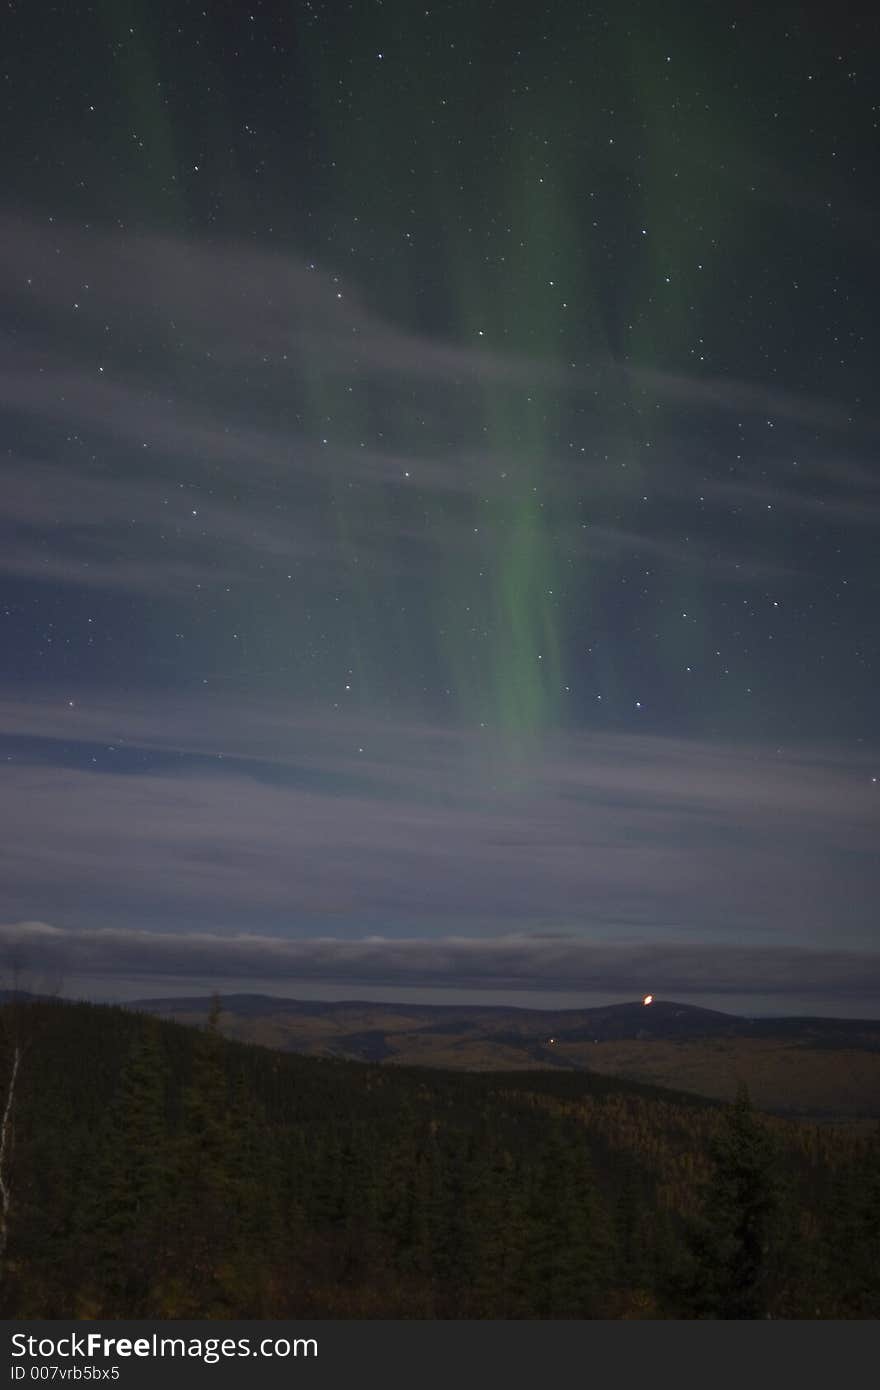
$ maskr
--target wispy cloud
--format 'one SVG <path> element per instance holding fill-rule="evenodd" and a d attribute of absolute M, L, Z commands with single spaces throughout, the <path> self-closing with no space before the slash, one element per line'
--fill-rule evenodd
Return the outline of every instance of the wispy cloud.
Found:
<path fill-rule="evenodd" d="M 516 460 L 500 457 L 484 434 L 487 391 L 532 388 L 551 393 L 564 420 L 568 401 L 591 401 L 588 433 L 573 415 L 568 442 L 549 432 L 539 468 L 544 521 L 560 554 L 584 546 L 591 565 L 637 557 L 742 584 L 796 569 L 796 558 L 781 562 L 771 546 L 735 540 L 711 513 L 737 505 L 875 523 L 878 508 L 866 466 L 812 450 L 802 473 L 781 481 L 712 471 L 693 439 L 694 412 L 773 419 L 776 423 L 851 433 L 851 416 L 838 405 L 749 383 L 598 361 L 588 368 L 523 360 L 492 347 L 423 336 L 392 326 L 359 300 L 356 288 L 291 256 L 233 242 L 208 247 L 165 236 L 91 231 L 7 214 L 0 218 L 0 291 L 20 325 L 0 348 L 0 401 L 22 441 L 0 464 L 4 511 L 0 567 L 13 575 L 176 598 L 206 587 L 280 581 L 295 563 L 306 564 L 312 593 L 322 591 L 345 563 L 335 517 L 344 512 L 346 547 L 380 576 L 397 541 L 396 565 L 443 573 L 445 556 L 473 549 L 475 513 L 483 535 L 492 535 L 491 502 L 504 515 L 506 475 L 516 478 Z M 637 467 L 621 468 L 618 405 L 646 394 L 664 406 L 654 445 Z M 834 479 L 834 496 L 817 503 L 799 481 L 817 470 Z M 349 386 L 373 382 L 362 434 Z M 696 530 L 686 515 L 701 495 L 708 505 Z M 589 532 L 582 532 L 574 513 L 587 500 Z M 590 445 L 580 470 L 572 467 L 582 436 Z M 686 509 L 677 520 L 655 502 Z M 411 426 L 397 427 L 405 399 Z"/>
<path fill-rule="evenodd" d="M 369 924 L 404 936 L 416 924 L 429 935 L 460 922 L 483 934 L 507 923 L 556 925 L 609 938 L 635 930 L 651 938 L 700 933 L 714 940 L 810 941 L 833 929 L 841 945 L 870 941 L 876 885 L 876 786 L 855 759 L 827 750 L 788 750 L 635 736 L 573 735 L 550 739 L 515 771 L 494 762 L 490 738 L 324 713 L 299 715 L 280 706 L 217 700 L 92 705 L 87 699 L 73 708 L 7 700 L 0 710 L 8 804 L 14 807 L 0 852 L 7 901 L 18 915 L 39 915 L 69 923 L 219 923 L 225 931 L 252 922 L 296 937 L 323 921 L 344 932 Z M 39 758 L 28 740 L 43 738 Z"/>
<path fill-rule="evenodd" d="M 206 365 L 238 369 L 262 363 L 290 372 L 295 364 L 317 355 L 338 375 L 356 370 L 378 378 L 388 375 L 450 383 L 497 381 L 516 383 L 570 380 L 570 371 L 496 352 L 483 345 L 448 344 L 401 330 L 364 305 L 355 287 L 291 255 L 239 242 L 211 245 L 158 235 L 105 233 L 7 215 L 0 219 L 0 258 L 5 270 L 5 291 L 22 308 L 32 307 L 102 331 L 108 320 L 137 323 L 136 340 L 153 337 L 166 346 L 169 355 L 199 356 Z"/>

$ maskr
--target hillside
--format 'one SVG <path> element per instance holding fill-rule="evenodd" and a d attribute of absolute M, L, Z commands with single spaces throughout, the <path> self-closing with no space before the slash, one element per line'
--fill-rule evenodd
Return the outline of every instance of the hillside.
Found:
<path fill-rule="evenodd" d="M 504 1071 L 572 1068 L 689 1091 L 729 1102 L 744 1083 L 759 1108 L 816 1121 L 871 1121 L 880 1117 L 880 1021 L 814 1018 L 749 1019 L 661 999 L 646 1007 L 639 1001 L 589 1010 L 541 1011 L 507 1008 L 300 1001 L 253 995 L 223 996 L 220 1027 L 228 1037 L 307 1055 L 452 1069 Z M 140 1001 L 132 1006 L 189 1024 L 205 1022 L 212 1002 L 206 997 Z"/>
<path fill-rule="evenodd" d="M 45 1317 L 468 1317 L 483 1318 L 725 1316 L 865 1316 L 878 1309 L 876 1217 L 880 1149 L 852 1136 L 758 1117 L 742 1098 L 735 1108 L 567 1068 L 497 1074 L 431 1071 L 304 1057 L 225 1041 L 213 1025 L 199 1031 L 119 1008 L 21 1001 L 0 1009 L 0 1076 L 8 1089 L 16 1047 L 21 1059 L 13 1107 L 14 1143 L 5 1160 L 4 1180 L 11 1197 L 2 1296 L 7 1315 Z M 743 1275 L 735 1257 L 739 1225 L 756 1192 L 763 1252 L 758 1273 Z"/>

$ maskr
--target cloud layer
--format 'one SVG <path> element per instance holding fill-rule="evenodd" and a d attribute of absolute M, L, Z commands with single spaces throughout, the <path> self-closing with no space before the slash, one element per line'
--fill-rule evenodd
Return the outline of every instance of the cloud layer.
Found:
<path fill-rule="evenodd" d="M 0 727 L 14 756 L 4 767 L 10 814 L 0 853 L 7 902 L 17 917 L 61 923 L 65 930 L 29 928 L 33 946 L 88 972 L 209 974 L 484 986 L 622 989 L 635 970 L 655 972 L 663 990 L 747 989 L 847 992 L 873 979 L 876 786 L 854 757 L 833 749 L 803 751 L 634 735 L 568 734 L 549 739 L 517 767 L 494 759 L 491 739 L 422 724 L 369 721 L 216 698 L 192 701 L 47 703 L 9 700 L 0 705 Z"/>
<path fill-rule="evenodd" d="M 683 942 L 619 946 L 555 937 L 508 935 L 484 939 L 450 936 L 426 940 L 368 937 L 360 940 L 310 939 L 297 941 L 247 934 L 225 937 L 207 933 L 158 933 L 124 930 L 60 930 L 39 921 L 0 926 L 0 949 L 20 964 L 20 979 L 82 977 L 103 981 L 110 993 L 116 981 L 136 982 L 139 978 L 210 981 L 220 990 L 248 990 L 253 980 L 272 979 L 280 993 L 289 992 L 290 985 L 320 982 L 367 990 L 372 986 L 439 987 L 454 991 L 477 988 L 488 993 L 530 990 L 617 994 L 627 998 L 647 987 L 667 997 L 712 996 L 749 997 L 760 979 L 760 996 L 780 999 L 866 999 L 880 991 L 880 957 L 876 954 L 783 947 L 697 946 Z"/>

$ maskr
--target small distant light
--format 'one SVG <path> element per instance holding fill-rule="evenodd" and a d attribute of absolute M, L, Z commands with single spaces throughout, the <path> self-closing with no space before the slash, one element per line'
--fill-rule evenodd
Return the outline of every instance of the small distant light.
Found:
<path fill-rule="evenodd" d="M 654 997 L 651 993 L 644 996 L 642 1003 L 643 1003 L 643 1006 L 650 1006 L 653 1002 Z"/>
<path fill-rule="evenodd" d="M 548 1044 L 555 1044 L 556 1040 L 555 1037 L 550 1037 L 548 1040 Z"/>

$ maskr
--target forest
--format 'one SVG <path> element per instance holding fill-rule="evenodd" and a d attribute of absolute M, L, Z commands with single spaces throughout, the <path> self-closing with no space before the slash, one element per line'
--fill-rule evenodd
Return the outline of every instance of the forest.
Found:
<path fill-rule="evenodd" d="M 880 1316 L 880 1136 L 772 1118 L 756 1111 L 744 1089 L 731 1105 L 584 1072 L 458 1073 L 303 1057 L 223 1039 L 217 1006 L 205 1028 L 190 1028 L 118 1007 L 12 998 L 0 1007 L 0 1307 L 5 1318 L 180 1318 L 645 1319 L 870 1318 Z"/>

